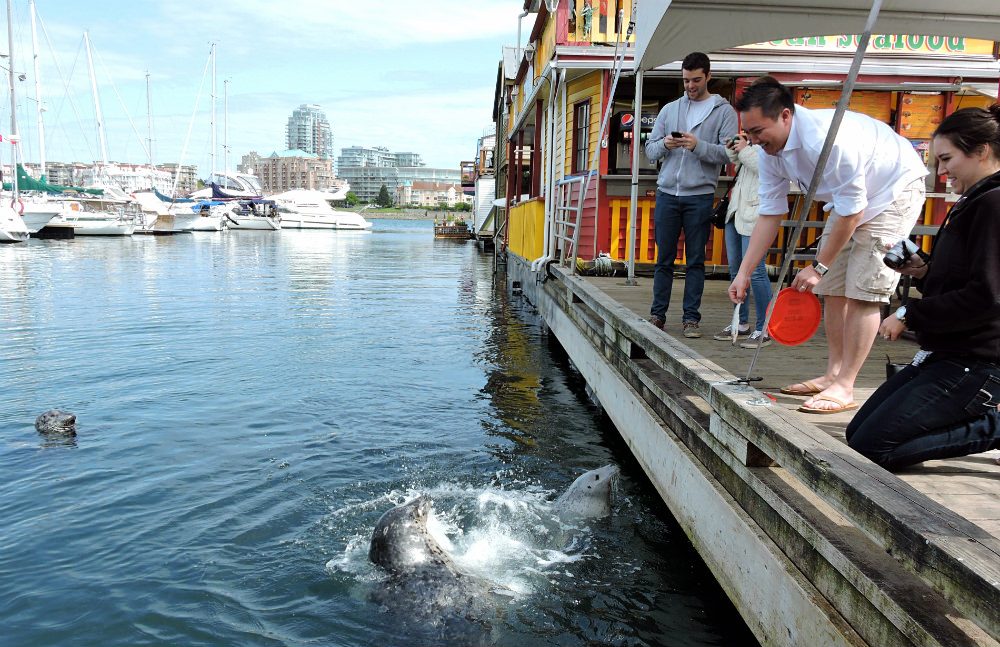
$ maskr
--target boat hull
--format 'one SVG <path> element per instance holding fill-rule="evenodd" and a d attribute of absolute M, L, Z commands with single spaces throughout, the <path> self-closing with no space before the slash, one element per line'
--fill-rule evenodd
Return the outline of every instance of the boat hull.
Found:
<path fill-rule="evenodd" d="M 30 234 L 28 229 L 21 217 L 15 210 L 9 207 L 0 208 L 0 243 L 14 243 L 23 242 L 27 240 Z"/>
<path fill-rule="evenodd" d="M 361 223 L 350 221 L 340 220 L 335 217 L 303 216 L 293 214 L 283 213 L 281 220 L 281 225 L 282 229 L 329 229 L 362 231 L 371 230 L 372 223 L 365 221 Z"/>
<path fill-rule="evenodd" d="M 227 217 L 227 225 L 230 230 L 257 230 L 276 231 L 283 228 L 284 223 L 279 221 L 275 218 L 259 216 L 241 216 L 230 213 Z"/>
<path fill-rule="evenodd" d="M 225 227 L 224 217 L 220 215 L 210 215 L 204 216 L 197 214 L 175 214 L 172 215 L 173 220 L 173 224 L 172 228 L 181 231 L 222 231 Z"/>
<path fill-rule="evenodd" d="M 135 227 L 135 223 L 130 221 L 114 220 L 88 219 L 66 219 L 59 224 L 67 224 L 73 227 L 74 236 L 130 236 L 134 233 Z"/>

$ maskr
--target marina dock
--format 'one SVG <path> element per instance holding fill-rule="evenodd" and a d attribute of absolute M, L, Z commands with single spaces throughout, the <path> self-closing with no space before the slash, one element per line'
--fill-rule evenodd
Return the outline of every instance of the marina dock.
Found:
<path fill-rule="evenodd" d="M 672 513 L 762 644 L 775 645 L 1000 645 L 1000 451 L 957 459 L 930 461 L 894 475 L 847 448 L 843 432 L 853 412 L 822 416 L 795 411 L 804 398 L 779 394 L 779 387 L 822 375 L 827 362 L 823 328 L 808 342 L 792 348 L 775 343 L 761 350 L 751 375 L 764 378 L 750 386 L 729 382 L 747 375 L 754 352 L 711 337 L 729 323 L 733 309 L 725 293 L 729 281 L 707 281 L 702 307 L 701 338 L 688 340 L 680 335 L 681 278 L 677 278 L 664 332 L 647 323 L 653 279 L 639 277 L 637 286 L 626 285 L 624 277 L 580 277 L 553 263 L 544 273 L 532 273 L 521 257 L 510 255 L 506 280 L 534 304 L 589 385 Z M 861 404 L 885 378 L 886 354 L 895 362 L 907 362 L 918 348 L 914 342 L 878 340 L 859 378 L 854 399 Z"/>

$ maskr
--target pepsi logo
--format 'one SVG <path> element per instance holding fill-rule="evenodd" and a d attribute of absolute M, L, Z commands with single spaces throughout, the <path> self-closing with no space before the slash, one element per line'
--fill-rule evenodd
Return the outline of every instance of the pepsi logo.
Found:
<path fill-rule="evenodd" d="M 631 127 L 634 121 L 634 114 L 628 113 L 621 116 L 621 125 L 624 127 Z"/>

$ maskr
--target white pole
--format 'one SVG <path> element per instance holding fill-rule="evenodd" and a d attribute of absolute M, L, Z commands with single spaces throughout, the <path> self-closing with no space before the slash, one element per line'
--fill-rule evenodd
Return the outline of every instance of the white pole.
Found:
<path fill-rule="evenodd" d="M 632 143 L 631 198 L 629 210 L 629 221 L 627 267 L 627 278 L 624 284 L 632 286 L 638 285 L 635 279 L 635 261 L 636 229 L 638 189 L 638 166 L 641 129 L 643 82 L 643 71 L 639 69 L 636 75 L 636 83 Z"/>
<path fill-rule="evenodd" d="M 147 72 L 146 77 L 147 103 L 147 119 L 148 143 L 147 150 L 149 158 L 149 165 L 152 173 L 154 166 L 153 158 L 152 137 L 151 101 L 150 84 L 150 74 Z"/>
<path fill-rule="evenodd" d="M 37 115 L 37 124 L 39 145 L 40 165 L 40 176 L 44 179 L 46 175 L 46 166 L 45 143 L 43 124 L 43 113 L 45 109 L 43 106 L 40 85 L 38 46 L 36 23 L 36 13 L 34 0 L 31 0 L 30 5 L 31 28 L 35 84 Z"/>
<path fill-rule="evenodd" d="M 212 60 L 212 81 L 211 104 L 211 171 L 213 175 L 216 170 L 216 137 L 215 114 L 216 86 L 216 57 L 215 59 L 216 46 L 213 42 L 211 46 Z"/>
<path fill-rule="evenodd" d="M 12 156 L 12 176 L 13 198 L 18 200 L 17 169 L 17 148 L 19 141 L 16 118 L 15 77 L 14 68 L 12 18 L 12 11 L 11 0 L 7 0 L 8 36 L 8 51 L 10 97 L 11 107 L 11 127 L 12 143 L 14 147 L 14 152 Z"/>
<path fill-rule="evenodd" d="M 229 170 L 228 162 L 229 158 L 228 129 L 228 79 L 224 81 L 224 170 L 227 174 Z"/>
<path fill-rule="evenodd" d="M 88 31 L 84 33 L 85 38 L 88 62 L 95 105 L 96 116 L 100 143 L 103 163 L 106 169 L 108 163 L 102 116 L 100 106 L 95 74 L 93 64 Z"/>

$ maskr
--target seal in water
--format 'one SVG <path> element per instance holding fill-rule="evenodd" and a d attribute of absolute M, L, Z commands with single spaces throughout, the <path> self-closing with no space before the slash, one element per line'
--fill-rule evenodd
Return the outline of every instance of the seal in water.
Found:
<path fill-rule="evenodd" d="M 425 496 L 419 496 L 384 513 L 375 526 L 369 549 L 369 560 L 393 574 L 385 588 L 377 593 L 376 599 L 381 606 L 406 610 L 403 615 L 421 618 L 421 623 L 432 619 L 436 622 L 470 621 L 488 623 L 505 601 L 509 601 L 512 593 L 500 585 L 461 570 L 428 531 L 426 526 L 431 507 L 431 500 Z"/>
<path fill-rule="evenodd" d="M 555 505 L 561 514 L 585 517 L 600 517 L 610 514 L 614 488 L 621 473 L 619 468 L 612 463 L 603 467 L 586 472 L 577 478 L 569 488 L 556 500 Z"/>
<path fill-rule="evenodd" d="M 75 436 L 75 428 L 76 416 L 71 413 L 59 410 L 50 410 L 38 416 L 35 422 L 35 427 L 38 432 L 45 435 Z"/>

